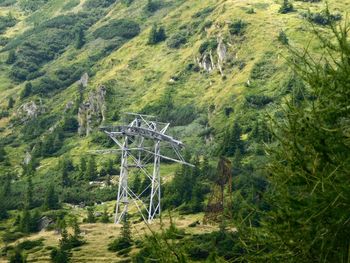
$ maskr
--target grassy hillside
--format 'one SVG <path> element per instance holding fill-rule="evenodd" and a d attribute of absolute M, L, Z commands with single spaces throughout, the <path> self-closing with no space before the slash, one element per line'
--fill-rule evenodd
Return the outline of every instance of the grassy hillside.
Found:
<path fill-rule="evenodd" d="M 137 112 L 159 116 L 159 120 L 171 122 L 170 133 L 186 143 L 186 153 L 207 177 L 192 180 L 199 189 L 191 188 L 189 196 L 201 192 L 201 209 L 196 210 L 192 200 L 171 198 L 185 182 L 175 180 L 179 174 L 186 174 L 179 165 L 165 163 L 161 170 L 165 188 L 165 209 L 174 210 L 176 221 L 181 222 L 181 228 L 194 234 L 210 232 L 205 225 L 188 230 L 188 224 L 201 219 L 215 180 L 211 177 L 220 155 L 227 155 L 235 165 L 238 158 L 243 168 L 236 170 L 237 175 L 245 175 L 244 179 L 236 178 L 238 187 L 265 188 L 260 169 L 266 160 L 263 145 L 271 142 L 267 132 L 266 115 L 281 116 L 280 107 L 288 97 L 302 89 L 308 89 L 290 68 L 288 61 L 292 50 L 301 50 L 307 47 L 316 60 L 324 54 L 322 48 L 312 32 L 311 21 L 320 32 L 328 33 L 324 25 L 346 18 L 345 11 L 350 10 L 350 1 L 327 1 L 331 16 L 325 16 L 326 3 L 322 1 L 293 1 L 293 10 L 282 12 L 282 1 L 268 0 L 203 0 L 199 1 L 143 0 L 42 0 L 38 1 L 18 0 L 0 0 L 0 177 L 3 185 L 12 184 L 8 205 L 9 216 L 0 222 L 0 234 L 16 232 L 15 217 L 28 207 L 28 188 L 32 185 L 34 194 L 29 209 L 33 212 L 45 205 L 48 186 L 53 185 L 68 216 L 75 213 L 80 223 L 86 216 L 86 209 L 73 210 L 70 206 L 83 202 L 100 211 L 105 207 L 94 202 L 107 202 L 111 217 L 117 186 L 120 158 L 114 154 L 104 155 L 93 154 L 93 150 L 115 147 L 98 128 L 99 126 L 121 123 L 125 112 Z M 87 244 L 73 251 L 73 262 L 107 262 L 114 254 L 106 250 L 110 237 L 118 235 L 119 227 L 99 224 L 85 224 L 81 227 L 86 233 Z M 57 246 L 59 237 L 51 231 L 32 235 L 30 239 L 45 238 L 43 248 L 29 252 L 29 262 L 47 262 L 51 246 Z M 238 125 L 238 144 L 231 148 L 225 144 L 234 137 L 234 123 Z M 93 185 L 89 181 L 107 182 L 106 188 Z M 91 114 L 91 127 L 85 126 L 87 117 L 83 114 Z M 64 184 L 63 174 L 66 169 L 70 183 Z M 134 222 L 135 234 L 144 225 Z M 162 28 L 166 36 L 151 35 Z M 86 72 L 89 77 L 86 86 L 81 79 Z M 136 173 L 131 173 L 132 183 L 136 181 Z M 91 110 L 93 103 L 103 106 Z M 131 217 L 136 220 L 137 216 L 134 210 Z M 100 95 L 105 89 L 106 95 L 101 99 Z M 88 167 L 83 172 L 83 161 Z M 89 166 L 92 172 L 88 177 Z M 26 157 L 30 161 L 24 164 Z"/>

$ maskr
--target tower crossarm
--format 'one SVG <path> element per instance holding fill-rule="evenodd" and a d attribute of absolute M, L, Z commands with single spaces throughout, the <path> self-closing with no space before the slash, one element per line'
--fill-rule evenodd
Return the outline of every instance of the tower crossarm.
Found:
<path fill-rule="evenodd" d="M 115 126 L 108 129 L 110 129 L 109 135 L 110 134 L 116 136 L 141 136 L 145 138 L 150 139 L 157 141 L 164 141 L 181 148 L 185 146 L 184 145 L 181 141 L 177 140 L 170 136 L 157 131 L 141 127 L 119 126 Z"/>

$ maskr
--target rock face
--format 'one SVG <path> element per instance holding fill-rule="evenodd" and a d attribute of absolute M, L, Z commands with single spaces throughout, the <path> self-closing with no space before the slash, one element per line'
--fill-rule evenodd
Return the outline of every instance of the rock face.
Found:
<path fill-rule="evenodd" d="M 106 107 L 105 102 L 106 94 L 106 90 L 105 86 L 101 85 L 97 90 L 89 93 L 88 100 L 82 103 L 79 108 L 78 113 L 78 117 L 79 127 L 78 131 L 80 136 L 88 136 L 93 128 L 100 125 L 101 123 L 105 121 L 105 117 Z"/>
<path fill-rule="evenodd" d="M 24 158 L 23 163 L 23 164 L 28 165 L 30 162 L 32 158 L 32 157 L 29 151 L 27 151 Z"/>
<path fill-rule="evenodd" d="M 79 81 L 78 80 L 78 84 L 84 86 L 82 87 L 86 88 L 88 84 L 89 77 L 87 73 L 84 73 L 81 77 Z"/>
<path fill-rule="evenodd" d="M 219 63 L 224 63 L 226 59 L 227 53 L 227 49 L 221 37 L 219 39 L 218 37 L 218 42 L 217 51 L 218 59 Z"/>
<path fill-rule="evenodd" d="M 46 112 L 45 111 L 44 106 L 43 108 L 42 104 L 40 100 L 40 105 L 37 105 L 33 100 L 22 105 L 18 108 L 18 114 L 21 116 L 22 120 L 26 120 L 35 118 L 42 113 Z"/>
<path fill-rule="evenodd" d="M 200 68 L 204 69 L 206 72 L 210 72 L 217 68 L 218 68 L 222 76 L 223 74 L 224 76 L 223 70 L 224 64 L 226 60 L 227 56 L 227 48 L 221 37 L 218 37 L 217 42 L 218 43 L 216 53 L 214 51 L 214 57 L 213 54 L 213 50 L 207 51 L 203 53 L 200 57 L 197 57 L 197 62 Z M 217 60 L 217 63 L 214 62 Z"/>

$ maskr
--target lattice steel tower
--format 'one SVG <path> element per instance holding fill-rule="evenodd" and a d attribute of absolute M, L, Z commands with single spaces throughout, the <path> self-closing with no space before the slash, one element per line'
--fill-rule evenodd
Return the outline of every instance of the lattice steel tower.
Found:
<path fill-rule="evenodd" d="M 121 151 L 121 164 L 115 215 L 115 223 L 120 223 L 125 214 L 128 212 L 128 207 L 131 201 L 135 204 L 142 217 L 146 221 L 151 222 L 156 215 L 160 215 L 161 211 L 161 187 L 160 164 L 162 159 L 179 163 L 186 165 L 194 166 L 184 161 L 180 151 L 184 146 L 182 142 L 166 134 L 170 124 L 155 121 L 155 117 L 151 116 L 132 113 L 126 113 L 132 120 L 127 125 L 108 127 L 102 127 L 101 129 L 116 143 L 119 148 L 117 151 Z M 149 180 L 149 184 L 142 190 L 140 194 L 134 192 L 129 186 L 129 171 L 134 168 L 141 171 Z M 161 154 L 161 147 L 170 147 L 175 157 L 166 156 Z M 147 168 L 147 163 L 149 167 L 150 160 L 153 162 L 153 173 L 149 172 Z M 142 199 L 146 192 L 149 199 L 149 204 L 145 204 Z M 107 150 L 107 152 L 112 152 L 116 150 Z M 147 215 L 144 214 L 143 210 L 146 211 Z"/>

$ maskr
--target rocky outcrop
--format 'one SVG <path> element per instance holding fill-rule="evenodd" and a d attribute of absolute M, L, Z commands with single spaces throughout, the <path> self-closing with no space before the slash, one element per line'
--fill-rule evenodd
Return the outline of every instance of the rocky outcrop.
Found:
<path fill-rule="evenodd" d="M 206 72 L 210 72 L 217 68 L 218 68 L 222 76 L 223 74 L 224 76 L 224 64 L 227 58 L 227 48 L 222 38 L 220 36 L 217 41 L 218 45 L 217 46 L 216 54 L 215 51 L 213 56 L 213 50 L 208 50 L 203 53 L 200 57 L 197 57 L 197 62 L 200 68 L 204 69 Z"/>
<path fill-rule="evenodd" d="M 105 103 L 106 95 L 106 90 L 105 86 L 101 85 L 97 90 L 89 93 L 88 100 L 82 103 L 79 108 L 78 113 L 78 117 L 79 127 L 78 131 L 80 136 L 88 136 L 94 127 L 98 126 L 105 121 L 105 117 L 106 107 Z"/>
<path fill-rule="evenodd" d="M 85 89 L 87 87 L 88 83 L 89 77 L 87 73 L 84 73 L 81 77 L 79 81 L 78 80 L 78 85 L 82 85 Z"/>
<path fill-rule="evenodd" d="M 18 114 L 21 118 L 24 121 L 30 119 L 36 118 L 40 114 L 45 112 L 45 110 L 42 104 L 42 102 L 40 99 L 40 103 L 39 105 L 37 104 L 33 101 L 28 102 L 22 105 L 18 108 Z"/>

